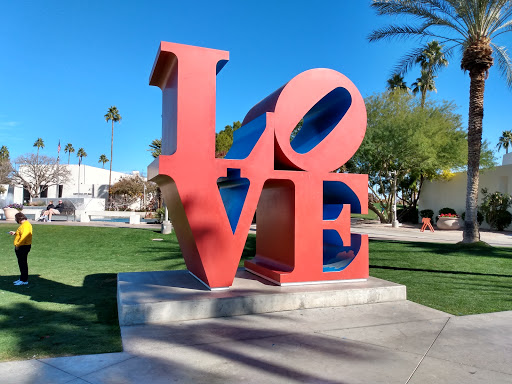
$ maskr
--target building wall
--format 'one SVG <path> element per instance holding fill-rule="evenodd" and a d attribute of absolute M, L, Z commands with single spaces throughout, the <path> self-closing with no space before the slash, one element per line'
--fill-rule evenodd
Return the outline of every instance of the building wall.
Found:
<path fill-rule="evenodd" d="M 419 201 L 419 210 L 428 209 L 432 209 L 437 214 L 440 209 L 446 207 L 453 208 L 458 214 L 462 214 L 465 210 L 466 193 L 467 185 L 467 176 L 465 171 L 460 173 L 456 173 L 454 177 L 448 181 L 438 180 L 430 182 L 426 182 L 423 187 Z M 499 166 L 493 169 L 480 172 L 479 185 L 479 195 L 478 204 L 482 204 L 482 196 L 481 192 L 482 188 L 487 188 L 490 193 L 497 192 L 512 194 L 512 164 L 507 165 Z M 482 225 L 483 228 L 489 228 L 485 221 Z M 508 229 L 512 229 L 511 225 Z"/>
<path fill-rule="evenodd" d="M 62 198 L 73 198 L 77 197 L 94 198 L 99 198 L 108 199 L 109 170 L 85 165 L 78 166 L 78 164 L 74 164 L 68 165 L 64 165 L 70 172 L 70 178 L 67 183 L 63 183 Z M 11 186 L 4 194 L 0 194 L 0 204 L 2 208 L 5 204 L 15 203 L 23 203 L 23 188 L 18 186 L 14 187 Z M 111 184 L 113 185 L 123 177 L 130 176 L 134 174 L 139 175 L 137 171 L 130 174 L 112 171 L 112 175 Z M 49 186 L 47 193 L 47 198 L 58 199 L 58 191 L 57 186 Z M 5 186 L 7 190 L 9 186 Z M 19 171 L 22 172 L 22 167 Z"/>

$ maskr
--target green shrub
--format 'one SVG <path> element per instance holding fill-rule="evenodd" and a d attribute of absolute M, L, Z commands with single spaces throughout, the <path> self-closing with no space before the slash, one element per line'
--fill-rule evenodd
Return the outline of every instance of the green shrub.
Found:
<path fill-rule="evenodd" d="M 162 223 L 164 221 L 165 215 L 165 208 L 163 207 L 161 207 L 156 210 L 155 215 L 157 218 L 159 223 Z"/>
<path fill-rule="evenodd" d="M 512 214 L 507 210 L 512 204 L 512 198 L 510 195 L 498 192 L 488 193 L 487 189 L 483 187 L 482 192 L 484 198 L 481 207 L 481 209 L 485 216 L 485 219 L 492 229 L 502 231 L 512 223 Z"/>
<path fill-rule="evenodd" d="M 446 208 L 441 208 L 438 213 L 438 215 L 443 214 L 457 214 L 455 210 L 451 208 L 445 207 Z"/>
<path fill-rule="evenodd" d="M 451 208 L 447 207 L 443 207 L 445 208 L 441 208 L 438 212 L 438 216 L 436 216 L 436 223 L 438 219 L 438 217 L 439 215 L 444 214 L 452 214 L 456 215 L 457 214 L 455 210 Z"/>
<path fill-rule="evenodd" d="M 483 213 L 479 210 L 477 212 L 477 221 L 480 227 L 484 220 L 484 216 Z M 462 220 L 466 219 L 465 218 L 465 212 L 463 212 L 461 216 Z"/>
<path fill-rule="evenodd" d="M 423 218 L 428 218 L 432 219 L 434 215 L 434 211 L 430 209 L 420 210 L 420 216 Z"/>
<path fill-rule="evenodd" d="M 409 208 L 405 208 L 397 209 L 397 219 L 401 222 L 405 222 L 414 224 L 418 223 L 418 209 L 414 209 L 411 207 L 407 207 Z"/>

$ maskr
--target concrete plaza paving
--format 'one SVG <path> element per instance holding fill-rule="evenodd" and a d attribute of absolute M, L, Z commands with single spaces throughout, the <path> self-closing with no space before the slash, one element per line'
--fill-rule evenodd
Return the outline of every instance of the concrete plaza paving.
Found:
<path fill-rule="evenodd" d="M 391 302 L 337 307 L 302 309 L 288 311 L 121 327 L 124 352 L 120 353 L 68 357 L 0 363 L 0 383 L 10 384 L 41 383 L 99 384 L 144 383 L 334 383 L 344 384 L 353 383 L 512 383 L 512 311 L 457 317 L 405 300 Z M 459 242 L 462 236 L 459 231 L 442 231 L 420 233 L 417 227 L 392 228 L 387 226 L 353 221 L 354 232 L 368 233 L 371 238 L 412 241 Z M 482 232 L 482 240 L 494 245 L 512 246 L 510 233 Z"/>

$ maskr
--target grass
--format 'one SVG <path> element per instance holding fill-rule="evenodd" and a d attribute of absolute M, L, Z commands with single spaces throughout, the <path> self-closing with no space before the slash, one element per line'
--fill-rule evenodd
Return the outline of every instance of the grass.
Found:
<path fill-rule="evenodd" d="M 370 246 L 370 275 L 383 279 L 406 285 L 408 299 L 415 302 L 456 315 L 463 315 L 512 310 L 512 248 L 491 247 L 484 243 L 471 246 L 459 244 L 416 243 L 389 241 L 371 241 Z"/>
<path fill-rule="evenodd" d="M 32 249 L 29 255 L 29 286 L 16 287 L 11 283 L 20 277 L 12 242 L 14 238 L 5 232 L 17 229 L 17 224 L 0 224 L 0 254 L 3 258 L 0 268 L 0 361 L 70 355 L 114 352 L 122 350 L 117 313 L 116 290 L 116 273 L 126 272 L 186 269 L 175 235 L 165 235 L 146 229 L 78 227 L 34 225 L 34 236 Z M 253 255 L 255 250 L 255 236 L 249 236 L 244 255 Z M 155 238 L 164 238 L 164 241 L 151 241 Z"/>
<path fill-rule="evenodd" d="M 11 238 L 6 232 L 17 228 L 16 224 L 0 224 L 0 254 L 3 258 L 0 268 L 0 361 L 70 355 L 114 352 L 122 350 L 117 314 L 116 293 L 116 273 L 123 272 L 184 269 L 185 267 L 175 235 L 165 235 L 146 229 L 78 227 L 40 225 L 34 226 L 34 242 L 29 258 L 29 286 L 15 287 L 12 283 L 19 275 Z M 407 285 L 408 299 L 456 315 L 512 310 L 512 249 L 478 246 L 470 248 L 456 245 L 378 241 L 371 241 L 370 246 L 370 275 Z M 242 259 L 251 257 L 255 251 L 255 236 L 249 235 Z M 151 241 L 155 238 L 163 238 L 163 241 Z"/>

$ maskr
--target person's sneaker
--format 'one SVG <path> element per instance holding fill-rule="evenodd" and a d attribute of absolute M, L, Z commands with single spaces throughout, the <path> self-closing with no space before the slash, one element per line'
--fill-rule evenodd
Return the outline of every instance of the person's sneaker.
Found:
<path fill-rule="evenodd" d="M 28 285 L 28 281 L 25 282 L 21 281 L 17 281 L 19 282 L 16 282 L 13 284 L 18 286 L 21 285 Z"/>
<path fill-rule="evenodd" d="M 22 281 L 18 279 L 19 280 L 14 281 L 13 284 L 16 285 L 20 282 Z"/>

